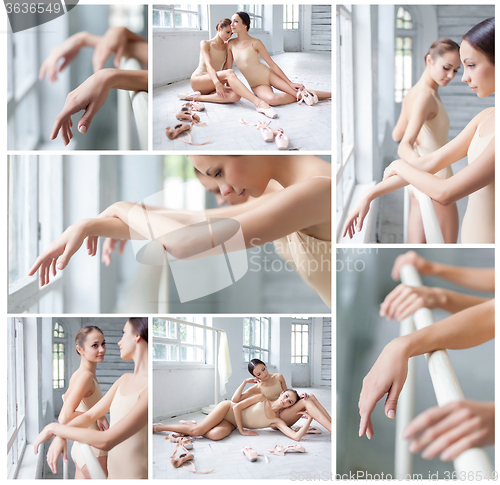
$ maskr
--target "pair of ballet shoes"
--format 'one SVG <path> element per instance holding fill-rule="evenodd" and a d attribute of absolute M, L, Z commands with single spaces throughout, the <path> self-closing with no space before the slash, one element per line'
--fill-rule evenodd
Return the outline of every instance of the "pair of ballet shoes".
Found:
<path fill-rule="evenodd" d="M 266 464 L 267 463 L 269 463 L 269 460 L 266 455 L 260 454 L 257 453 L 253 448 L 249 447 L 243 447 L 242 452 L 247 458 L 250 462 L 254 462 L 258 460 L 258 456 L 264 456 Z"/>
<path fill-rule="evenodd" d="M 269 453 L 279 456 L 283 456 L 288 452 L 297 452 L 304 453 L 305 449 L 302 445 L 298 444 L 294 444 L 296 445 L 290 445 L 285 447 L 281 445 L 276 445 L 272 450 L 268 450 Z"/>
<path fill-rule="evenodd" d="M 215 469 L 205 472 L 198 472 L 194 464 L 190 461 L 194 459 L 194 455 L 188 451 L 186 449 L 180 442 L 178 442 L 170 459 L 172 464 L 176 468 L 185 468 L 192 473 L 201 474 L 205 474 L 212 473 Z M 183 451 L 176 457 L 177 450 L 181 447 Z"/>
<path fill-rule="evenodd" d="M 178 137 L 181 133 L 189 131 L 191 129 L 192 123 L 180 123 L 172 127 L 167 127 L 166 130 L 166 136 L 171 140 L 173 140 Z"/>
<path fill-rule="evenodd" d="M 318 103 L 319 100 L 316 94 L 305 89 L 300 89 L 297 93 L 297 102 L 300 104 L 305 104 L 309 106 L 311 106 L 314 104 Z"/>
<path fill-rule="evenodd" d="M 262 136 L 266 142 L 271 142 L 274 140 L 278 149 L 280 150 L 284 150 L 288 149 L 289 143 L 289 139 L 282 128 L 278 128 L 276 132 L 271 129 L 266 123 L 262 123 L 260 128 L 258 127 L 259 131 L 261 132 Z"/>

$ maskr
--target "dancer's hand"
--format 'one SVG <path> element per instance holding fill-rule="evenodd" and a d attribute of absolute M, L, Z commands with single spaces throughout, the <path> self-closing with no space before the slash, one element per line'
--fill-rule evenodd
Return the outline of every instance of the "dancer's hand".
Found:
<path fill-rule="evenodd" d="M 106 238 L 103 244 L 102 253 L 102 257 L 101 261 L 107 266 L 111 266 L 110 265 L 112 261 L 111 255 L 116 248 L 116 244 L 118 241 L 118 252 L 120 255 L 123 254 L 125 246 L 127 242 L 127 239 L 122 239 Z"/>
<path fill-rule="evenodd" d="M 39 79 L 43 80 L 46 74 L 51 83 L 56 82 L 59 71 L 60 72 L 74 60 L 84 45 L 84 38 L 87 32 L 80 32 L 71 36 L 58 46 L 52 49 L 49 55 L 42 64 L 39 73 Z M 60 60 L 64 58 L 64 60 L 61 65 Z"/>
<path fill-rule="evenodd" d="M 308 394 L 304 392 L 305 393 L 300 394 L 300 399 L 306 400 L 310 397 L 309 396 Z"/>
<path fill-rule="evenodd" d="M 226 88 L 221 82 L 215 84 L 215 88 L 217 95 L 218 95 L 224 99 L 227 97 L 228 93 Z"/>
<path fill-rule="evenodd" d="M 68 462 L 67 453 L 67 440 L 56 436 L 53 440 L 51 444 L 47 453 L 46 459 L 50 469 L 55 475 L 57 472 L 57 463 L 60 455 L 63 454 L 63 462 Z"/>
<path fill-rule="evenodd" d="M 447 404 L 442 407 L 437 406 L 428 409 L 416 417 L 408 424 L 403 433 L 403 439 L 413 439 L 409 448 L 411 452 L 418 453 L 423 449 L 422 458 L 431 460 L 439 454 L 442 461 L 450 461 L 468 449 L 475 447 L 481 447 L 493 445 L 495 440 L 495 402 L 481 402 L 466 400 Z"/>
<path fill-rule="evenodd" d="M 106 101 L 111 87 L 110 81 L 112 74 L 109 69 L 104 69 L 92 75 L 67 96 L 65 104 L 62 110 L 56 118 L 52 131 L 50 139 L 54 140 L 60 131 L 65 146 L 68 144 L 73 136 L 71 129 L 72 125 L 71 116 L 84 109 L 85 111 L 78 124 L 78 130 L 82 133 L 86 133 L 93 118 Z"/>
<path fill-rule="evenodd" d="M 40 444 L 46 441 L 50 440 L 50 439 L 54 434 L 52 431 L 52 423 L 51 423 L 46 426 L 43 429 L 38 435 L 34 442 L 34 454 L 38 454 Z"/>
<path fill-rule="evenodd" d="M 252 378 L 248 378 L 243 381 L 247 384 L 255 384 L 260 382 L 260 380 L 259 379 L 255 377 L 250 377 Z"/>
<path fill-rule="evenodd" d="M 432 309 L 440 307 L 444 304 L 443 300 L 445 297 L 442 289 L 438 288 L 422 286 L 420 287 L 413 287 L 402 284 L 400 284 L 386 296 L 380 307 L 380 316 L 383 317 L 385 316 L 387 320 L 395 320 L 400 321 L 412 314 L 417 310 L 421 308 L 427 308 Z"/>
<path fill-rule="evenodd" d="M 57 269 L 62 270 L 67 266 L 71 258 L 82 245 L 87 235 L 87 220 L 82 220 L 72 225 L 64 231 L 62 235 L 52 242 L 44 252 L 37 258 L 28 275 L 31 276 L 39 269 L 39 281 L 41 287 L 49 283 L 50 271 L 55 278 L 57 273 Z"/>
<path fill-rule="evenodd" d="M 358 405 L 361 419 L 360 420 L 359 436 L 366 434 L 368 438 L 372 437 L 374 433 L 371 420 L 371 416 L 376 404 L 388 392 L 388 396 L 385 403 L 385 412 L 386 416 L 392 419 L 395 417 L 398 398 L 407 376 L 408 364 L 410 353 L 402 338 L 396 338 L 385 347 L 370 371 L 363 380 L 363 385 Z"/>
<path fill-rule="evenodd" d="M 366 195 L 363 195 L 355 204 L 353 208 L 350 210 L 344 227 L 343 236 L 344 237 L 348 234 L 351 240 L 357 231 L 358 233 L 362 229 L 364 220 L 369 210 L 371 201 Z"/>
<path fill-rule="evenodd" d="M 109 430 L 109 424 L 105 416 L 104 416 L 96 420 L 97 426 L 101 431 L 106 431 L 108 428 Z"/>
<path fill-rule="evenodd" d="M 128 45 L 128 40 L 127 29 L 124 27 L 112 27 L 107 30 L 105 34 L 96 45 L 92 61 L 94 72 L 96 72 L 102 69 L 111 55 L 114 55 L 114 66 L 119 69 L 120 65 L 120 61 L 122 56 L 124 55 Z"/>
<path fill-rule="evenodd" d="M 390 177 L 398 174 L 397 170 L 399 166 L 403 163 L 407 163 L 402 160 L 398 159 L 399 160 L 394 160 L 384 171 L 383 180 L 385 180 Z"/>
<path fill-rule="evenodd" d="M 405 264 L 409 264 L 414 266 L 421 275 L 426 275 L 433 274 L 433 263 L 427 260 L 414 251 L 409 251 L 404 254 L 397 257 L 394 263 L 391 273 L 391 277 L 396 281 L 400 281 L 400 270 Z"/>
<path fill-rule="evenodd" d="M 291 82 L 290 87 L 296 91 L 299 91 L 305 89 L 305 86 L 303 84 L 299 83 L 292 83 Z"/>
<path fill-rule="evenodd" d="M 244 436 L 259 436 L 257 435 L 259 434 L 254 431 L 245 429 L 241 431 L 240 430 L 240 434 Z"/>

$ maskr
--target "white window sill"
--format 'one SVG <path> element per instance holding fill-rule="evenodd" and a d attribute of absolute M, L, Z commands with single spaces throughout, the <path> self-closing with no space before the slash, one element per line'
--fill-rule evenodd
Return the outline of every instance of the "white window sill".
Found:
<path fill-rule="evenodd" d="M 37 455 L 31 452 L 32 448 L 32 443 L 28 443 L 25 449 L 22 457 L 20 466 L 17 474 L 16 479 L 37 479 L 41 478 L 41 474 L 43 465 L 43 460 L 45 456 L 45 449 L 41 447 L 42 452 Z"/>
<path fill-rule="evenodd" d="M 191 369 L 207 369 L 214 368 L 214 364 L 209 364 L 188 362 L 184 363 L 180 362 L 153 361 L 153 370 L 158 369 L 182 370 Z"/>
<path fill-rule="evenodd" d="M 370 209 L 364 221 L 362 230 L 356 233 L 352 239 L 347 236 L 342 238 L 342 231 L 337 239 L 337 243 L 350 245 L 359 244 L 365 244 L 370 242 L 369 239 L 371 232 L 372 225 L 376 219 L 376 215 L 378 202 L 378 198 L 371 203 Z M 357 184 L 354 189 L 349 205 L 345 213 L 347 215 L 362 194 L 368 189 L 374 186 L 375 182 L 373 181 L 366 184 Z M 342 221 L 342 230 L 345 223 L 345 217 Z"/>

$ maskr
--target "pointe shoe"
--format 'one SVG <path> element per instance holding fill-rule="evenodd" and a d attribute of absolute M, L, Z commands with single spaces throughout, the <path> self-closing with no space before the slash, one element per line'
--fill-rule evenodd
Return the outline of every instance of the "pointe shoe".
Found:
<path fill-rule="evenodd" d="M 314 95 L 310 92 L 305 89 L 302 89 L 297 92 L 297 102 L 300 104 L 305 104 L 309 106 L 311 106 L 319 101 L 315 93 Z M 299 97 L 300 94 L 300 99 Z"/>
<path fill-rule="evenodd" d="M 309 427 L 305 434 L 321 434 L 322 432 L 323 431 L 319 428 L 315 427 Z M 300 427 L 296 427 L 298 428 L 294 428 L 294 431 L 298 431 L 302 428 Z"/>
<path fill-rule="evenodd" d="M 171 140 L 173 140 L 182 133 L 190 130 L 191 128 L 191 124 L 185 123 L 181 123 L 179 124 L 178 124 L 173 127 L 167 127 L 166 132 L 166 136 Z"/>
<path fill-rule="evenodd" d="M 191 101 L 189 102 L 184 104 L 183 107 L 184 108 L 185 107 L 193 111 L 201 111 L 205 110 L 205 105 L 201 102 L 195 101 Z"/>
<path fill-rule="evenodd" d="M 186 121 L 198 126 L 206 126 L 206 123 L 201 123 L 199 115 L 190 111 L 185 110 L 185 108 L 182 108 L 180 112 L 176 115 L 176 118 L 181 121 Z"/>
<path fill-rule="evenodd" d="M 179 424 L 197 424 L 197 421 L 193 420 L 181 420 L 180 419 Z"/>
<path fill-rule="evenodd" d="M 281 445 L 276 445 L 274 449 L 270 450 L 267 451 L 270 453 L 279 456 L 283 456 L 288 452 L 301 452 L 301 453 L 305 452 L 305 448 L 302 446 L 298 444 L 294 445 L 291 445 L 284 447 Z"/>
<path fill-rule="evenodd" d="M 183 100 L 194 101 L 196 96 L 201 95 L 201 92 L 197 91 L 189 93 L 181 93 L 177 94 L 178 98 Z"/>
<path fill-rule="evenodd" d="M 158 431 L 157 428 L 158 426 L 162 424 L 163 423 L 155 423 L 157 424 L 153 424 L 153 433 L 157 433 L 162 431 Z"/>
<path fill-rule="evenodd" d="M 171 462 L 174 467 L 177 468 L 181 467 L 186 461 L 191 461 L 194 457 L 193 453 L 188 452 L 184 452 L 179 455 L 180 456 L 175 456 L 176 449 L 171 457 Z"/>
<path fill-rule="evenodd" d="M 273 119 L 278 117 L 277 113 L 276 113 L 272 107 L 266 108 L 267 109 L 261 108 L 260 109 L 260 105 L 265 101 L 261 101 L 258 105 L 257 104 L 256 111 L 267 116 L 268 117 Z"/>
<path fill-rule="evenodd" d="M 275 134 L 275 143 L 279 150 L 287 150 L 289 145 L 289 139 L 286 134 L 285 135 L 283 129 L 279 128 Z"/>
<path fill-rule="evenodd" d="M 243 454 L 247 457 L 250 462 L 254 462 L 257 461 L 258 457 L 258 455 L 256 451 L 255 451 L 250 447 L 244 447 L 242 450 Z"/>
<path fill-rule="evenodd" d="M 169 435 L 168 439 L 173 443 L 178 443 L 192 441 L 192 439 L 190 436 L 182 435 L 181 435 L 177 433 L 173 433 Z"/>

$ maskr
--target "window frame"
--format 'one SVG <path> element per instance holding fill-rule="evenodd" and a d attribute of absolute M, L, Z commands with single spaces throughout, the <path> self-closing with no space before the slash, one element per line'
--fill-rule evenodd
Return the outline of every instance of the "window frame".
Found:
<path fill-rule="evenodd" d="M 410 83 L 410 87 L 412 86 L 416 77 L 416 63 L 415 52 L 417 47 L 418 35 L 418 31 L 415 22 L 415 14 L 409 6 L 401 5 L 395 5 L 394 28 L 394 41 L 400 36 L 403 40 L 403 52 L 404 50 L 404 38 L 407 37 L 412 39 L 411 59 L 412 63 L 411 72 L 412 78 Z M 399 8 L 402 8 L 410 14 L 412 19 L 412 29 L 398 28 L 396 25 L 398 19 L 397 14 Z M 399 106 L 406 95 L 404 87 L 404 71 L 403 73 L 403 88 L 401 94 L 401 101 L 396 101 L 396 90 L 397 92 L 396 80 L 394 80 L 394 103 Z M 394 42 L 394 59 L 396 56 L 396 42 Z"/>
<path fill-rule="evenodd" d="M 166 5 L 152 5 L 152 17 L 154 11 L 167 12 L 171 12 L 173 16 L 177 13 L 182 14 L 195 15 L 197 22 L 197 27 L 176 27 L 174 22 L 172 27 L 153 25 L 153 20 L 151 20 L 153 31 L 159 31 L 157 32 L 166 31 L 198 31 L 202 30 L 202 23 L 201 6 L 202 5 L 198 4 L 196 10 L 190 10 L 176 7 L 174 4 L 170 4 Z"/>
<path fill-rule="evenodd" d="M 300 5 L 296 4 L 283 4 L 283 29 L 293 31 L 299 30 L 301 26 L 301 12 Z M 292 17 L 292 21 L 287 21 L 288 13 L 288 9 L 291 9 Z M 297 8 L 297 19 L 295 20 L 294 16 L 295 8 Z M 288 27 L 289 24 L 292 24 L 292 27 Z M 295 27 L 294 25 L 298 25 Z"/>
<path fill-rule="evenodd" d="M 356 183 L 355 158 L 354 107 L 354 93 L 352 88 L 354 79 L 353 46 L 353 35 L 352 12 L 342 5 L 337 5 L 336 12 L 336 25 L 337 65 L 336 73 L 337 91 L 337 151 L 336 174 L 336 233 L 338 238 Z M 350 85 L 350 92 L 343 93 L 344 85 L 347 89 Z M 347 32 L 341 28 L 343 24 L 348 26 Z M 348 23 L 341 21 L 342 16 Z"/>
<path fill-rule="evenodd" d="M 311 354 L 310 350 L 312 321 L 311 318 L 303 318 L 299 319 L 292 319 L 291 338 L 291 364 L 311 364 Z M 302 337 L 301 342 L 302 353 L 299 356 L 296 352 L 296 348 L 294 336 L 294 334 L 300 333 Z M 303 333 L 307 333 L 307 354 L 303 353 Z M 298 333 L 294 328 L 296 325 L 307 326 L 307 332 L 303 332 L 302 327 Z M 294 361 L 294 359 L 297 360 L 297 358 L 300 358 L 300 362 Z M 306 356 L 306 362 L 303 361 Z"/>
<path fill-rule="evenodd" d="M 53 319 L 52 340 L 52 346 L 55 344 L 64 344 L 63 356 L 64 354 L 64 373 L 63 382 L 62 386 L 54 387 L 55 380 L 54 377 L 54 372 L 52 378 L 52 391 L 59 391 L 67 388 L 69 383 L 67 378 L 68 374 L 68 355 L 67 351 L 68 347 L 68 335 L 67 330 L 64 325 L 57 319 Z M 64 337 L 57 337 L 54 335 L 55 329 L 55 325 L 59 325 L 63 331 Z M 54 360 L 54 347 L 52 348 L 52 364 Z M 59 378 L 56 380 L 61 381 L 61 379 Z M 62 352 L 58 352 L 58 354 Z"/>
<path fill-rule="evenodd" d="M 7 331 L 8 359 L 8 376 L 7 383 L 8 411 L 15 419 L 15 423 L 7 431 L 7 456 L 12 449 L 14 458 L 14 462 L 9 470 L 9 463 L 7 464 L 8 476 L 8 480 L 17 476 L 27 444 L 26 429 L 26 394 L 24 372 L 24 359 L 25 355 L 24 340 L 24 322 L 22 318 L 11 316 Z M 18 443 L 17 437 L 23 437 L 24 433 L 24 437 L 21 443 Z M 22 363 L 22 369 L 17 368 L 19 363 Z M 19 385 L 21 385 L 23 392 L 20 392 Z"/>
<path fill-rule="evenodd" d="M 264 4 L 249 4 L 247 5 L 237 5 L 237 11 L 244 11 L 249 15 L 250 19 L 250 30 L 258 32 L 264 32 Z M 256 26 L 256 19 L 259 19 L 260 26 Z M 260 14 L 255 12 L 258 8 Z"/>
<path fill-rule="evenodd" d="M 245 344 L 245 335 L 243 331 L 242 356 L 243 362 L 247 363 L 254 358 L 257 358 L 267 363 L 271 361 L 271 331 L 272 321 L 271 317 L 243 317 L 243 329 L 247 321 L 250 325 L 249 334 L 249 344 Z M 261 345 L 256 345 L 252 344 L 255 331 L 255 324 L 259 322 L 260 328 L 259 332 L 260 334 L 260 341 Z M 267 349 L 263 344 L 263 332 L 262 332 L 264 320 L 267 320 Z M 252 352 L 259 352 L 259 357 L 251 357 Z M 245 350 L 248 350 L 248 359 L 245 355 Z M 263 352 L 267 353 L 267 356 L 263 356 Z"/>
<path fill-rule="evenodd" d="M 164 318 L 154 317 L 155 319 L 173 323 L 176 325 L 176 338 L 162 337 L 154 334 L 154 325 L 153 328 L 153 345 L 157 344 L 164 345 L 176 345 L 178 360 L 163 360 L 154 358 L 152 359 L 155 366 L 180 366 L 184 367 L 195 366 L 213 366 L 214 364 L 208 361 L 212 350 L 209 347 L 209 339 L 207 334 L 208 330 L 206 329 L 201 329 L 203 333 L 203 343 L 199 344 L 187 342 L 181 342 L 180 333 L 180 326 L 182 323 L 177 321 L 173 321 L 167 317 Z M 184 361 L 180 360 L 181 354 L 181 347 L 198 348 L 202 350 L 203 356 L 203 361 Z M 177 320 L 184 318 L 187 324 L 194 323 L 207 326 L 207 317 L 190 317 L 190 321 L 183 317 L 176 317 Z M 203 324 L 192 320 L 198 318 L 202 318 Z"/>

